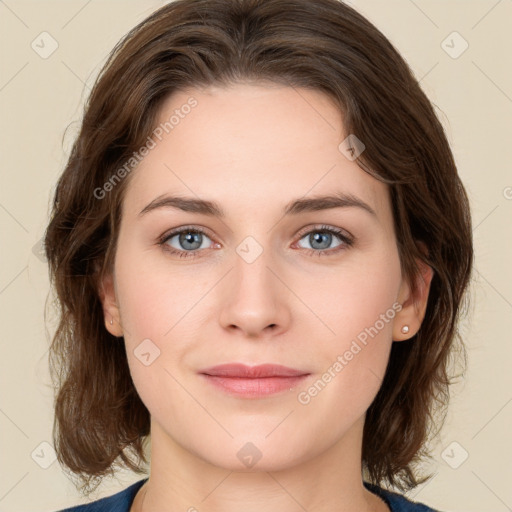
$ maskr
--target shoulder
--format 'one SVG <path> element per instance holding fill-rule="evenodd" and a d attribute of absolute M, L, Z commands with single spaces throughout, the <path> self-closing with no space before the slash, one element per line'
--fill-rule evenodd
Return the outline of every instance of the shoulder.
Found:
<path fill-rule="evenodd" d="M 395 492 L 387 490 L 367 482 L 363 482 L 365 487 L 372 492 L 383 499 L 387 504 L 392 512 L 441 512 L 433 509 L 424 504 L 411 501 L 404 496 Z"/>
<path fill-rule="evenodd" d="M 58 512 L 128 512 L 131 506 L 137 492 L 147 480 L 147 478 L 135 483 L 123 490 L 113 495 L 88 503 L 69 508 L 64 509 Z"/>

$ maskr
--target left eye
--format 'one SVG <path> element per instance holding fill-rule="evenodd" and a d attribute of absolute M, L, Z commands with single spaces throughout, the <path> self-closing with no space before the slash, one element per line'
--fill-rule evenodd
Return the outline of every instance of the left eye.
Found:
<path fill-rule="evenodd" d="M 334 247 L 338 247 L 341 245 L 349 245 L 350 243 L 347 237 L 343 236 L 343 234 L 337 231 L 329 229 L 316 229 L 309 232 L 299 240 L 306 240 L 310 244 L 310 248 L 306 247 L 308 249 L 323 251 L 327 249 L 331 246 L 333 239 L 333 235 L 342 241 Z"/>

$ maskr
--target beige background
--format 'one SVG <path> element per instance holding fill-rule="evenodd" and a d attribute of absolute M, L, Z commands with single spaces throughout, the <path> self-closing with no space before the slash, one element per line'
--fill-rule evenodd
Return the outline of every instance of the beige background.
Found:
<path fill-rule="evenodd" d="M 460 171 L 472 203 L 476 257 L 476 267 L 472 288 L 473 312 L 462 328 L 469 350 L 469 367 L 465 380 L 456 387 L 445 429 L 434 449 L 434 460 L 430 468 L 437 476 L 407 496 L 447 512 L 512 511 L 512 439 L 510 432 L 512 413 L 511 359 L 512 301 L 512 240 L 510 228 L 512 217 L 512 29 L 512 0 L 357 0 L 350 3 L 377 25 L 401 51 L 436 107 L 449 136 Z M 1 249 L 0 283 L 1 341 L 0 451 L 1 455 L 0 512 L 52 511 L 78 503 L 82 500 L 51 455 L 51 432 L 53 418 L 52 394 L 47 366 L 47 329 L 52 332 L 53 322 L 44 323 L 43 312 L 48 286 L 46 263 L 37 256 L 37 245 L 45 229 L 51 193 L 66 158 L 80 119 L 82 104 L 108 52 L 125 33 L 164 2 L 154 0 L 122 1 L 28 1 L 0 0 L 0 36 L 1 180 L 0 201 Z M 102 484 L 92 498 L 113 494 L 142 477 L 126 472 Z M 39 36 L 46 30 L 59 46 L 47 59 L 31 48 L 33 40 L 39 52 L 51 49 L 50 36 Z M 464 48 L 457 31 L 470 47 L 457 58 L 452 58 Z M 470 456 L 456 469 L 452 468 L 462 461 L 466 451 Z"/>

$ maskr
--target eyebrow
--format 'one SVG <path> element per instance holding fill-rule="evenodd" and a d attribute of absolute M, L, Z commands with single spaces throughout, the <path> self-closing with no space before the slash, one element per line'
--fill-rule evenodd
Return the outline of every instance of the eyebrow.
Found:
<path fill-rule="evenodd" d="M 377 217 L 375 211 L 366 203 L 358 197 L 348 193 L 338 192 L 338 194 L 317 196 L 308 198 L 300 198 L 292 201 L 287 204 L 284 209 L 284 215 L 295 215 L 306 212 L 318 211 L 336 208 L 357 207 Z M 187 212 L 196 213 L 219 218 L 225 218 L 225 212 L 217 202 L 191 197 L 162 195 L 156 198 L 144 208 L 138 215 L 141 216 L 156 209 L 165 208 L 172 208 L 181 210 Z"/>

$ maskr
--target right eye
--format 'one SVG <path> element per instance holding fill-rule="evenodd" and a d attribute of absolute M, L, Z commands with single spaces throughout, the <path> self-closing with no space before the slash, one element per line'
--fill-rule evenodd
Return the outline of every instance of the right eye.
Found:
<path fill-rule="evenodd" d="M 195 257 L 197 252 L 202 249 L 208 248 L 208 244 L 203 247 L 204 237 L 209 238 L 204 230 L 196 227 L 184 227 L 172 231 L 163 236 L 158 243 L 163 247 L 164 250 L 180 257 Z M 176 239 L 174 243 L 179 247 L 173 246 L 170 242 L 174 239 Z"/>

